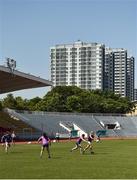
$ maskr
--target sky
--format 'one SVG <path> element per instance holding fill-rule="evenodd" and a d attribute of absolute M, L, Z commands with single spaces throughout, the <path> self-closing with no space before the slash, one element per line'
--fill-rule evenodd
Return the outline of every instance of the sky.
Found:
<path fill-rule="evenodd" d="M 59 44 L 75 43 L 78 39 L 85 42 L 95 42 L 102 43 L 112 48 L 124 48 L 128 50 L 128 55 L 131 55 L 135 57 L 135 86 L 137 89 L 137 16 L 137 0 L 0 0 L 0 65 L 4 65 L 6 61 L 6 57 L 12 58 L 17 61 L 17 70 L 32 74 L 50 80 L 50 47 Z M 15 96 L 21 96 L 29 99 L 37 96 L 42 97 L 51 89 L 49 88 L 45 87 L 36 89 L 18 91 L 12 94 Z M 6 96 L 6 94 L 0 95 L 0 99 Z"/>

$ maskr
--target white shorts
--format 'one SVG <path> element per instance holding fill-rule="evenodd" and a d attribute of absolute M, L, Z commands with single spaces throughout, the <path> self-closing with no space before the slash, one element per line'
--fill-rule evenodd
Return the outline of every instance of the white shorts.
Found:
<path fill-rule="evenodd" d="M 88 145 L 91 145 L 93 143 L 89 141 L 88 140 Z"/>

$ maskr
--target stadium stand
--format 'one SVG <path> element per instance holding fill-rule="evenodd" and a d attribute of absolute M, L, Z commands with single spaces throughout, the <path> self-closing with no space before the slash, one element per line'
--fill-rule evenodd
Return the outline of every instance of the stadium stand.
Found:
<path fill-rule="evenodd" d="M 137 121 L 137 116 L 136 119 L 132 120 L 131 117 L 118 117 L 120 118 L 116 117 L 115 116 L 116 121 L 119 121 L 121 126 L 121 130 L 115 130 L 116 133 L 120 135 L 118 136 L 128 136 L 126 137 L 133 136 L 137 136 L 137 126 L 135 126 L 135 122 Z"/>
<path fill-rule="evenodd" d="M 60 116 L 56 116 L 54 113 L 51 117 L 47 112 L 47 116 L 44 112 L 31 112 L 23 111 L 19 111 L 9 110 L 8 108 L 7 112 L 11 115 L 12 115 L 17 118 L 21 120 L 27 124 L 37 129 L 38 131 L 43 132 L 47 132 L 50 137 L 55 137 L 56 133 L 58 132 L 62 134 L 64 134 L 69 133 L 66 130 L 61 127 L 60 127 L 59 123 L 61 119 L 60 120 Z"/>
<path fill-rule="evenodd" d="M 0 136 L 2 136 L 5 131 L 15 131 L 17 138 L 18 139 L 30 139 L 35 138 L 31 136 L 34 134 L 40 134 L 40 131 L 35 129 L 35 128 L 24 122 L 12 115 L 7 114 L 6 112 L 0 111 Z"/>
<path fill-rule="evenodd" d="M 130 117 L 130 119 L 136 128 L 137 128 L 137 117 Z"/>
<path fill-rule="evenodd" d="M 69 129 L 67 130 L 70 131 L 74 130 L 74 127 L 73 122 L 69 121 L 64 122 L 66 121 L 60 121 L 60 126 L 62 123 L 62 128 L 64 126 L 65 129 Z"/>
<path fill-rule="evenodd" d="M 75 123 L 76 124 L 83 130 L 87 133 L 91 131 L 106 130 L 106 136 L 109 137 L 137 137 L 137 117 L 132 117 L 120 115 L 116 116 L 108 115 L 110 116 L 98 115 L 94 114 L 74 113 L 66 113 L 42 112 L 38 112 L 18 111 L 8 109 L 7 112 L 17 118 L 40 131 L 44 131 L 48 133 L 51 137 L 55 137 L 55 134 L 58 132 L 62 134 L 68 134 L 68 131 L 63 128 L 59 125 L 61 121 L 62 122 L 67 124 L 72 125 L 71 123 Z M 120 128 L 116 128 L 117 123 L 119 124 Z"/>

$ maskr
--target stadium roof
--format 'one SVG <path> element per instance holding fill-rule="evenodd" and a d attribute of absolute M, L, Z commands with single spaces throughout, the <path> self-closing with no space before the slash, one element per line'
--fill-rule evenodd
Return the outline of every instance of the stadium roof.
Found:
<path fill-rule="evenodd" d="M 52 86 L 52 82 L 32 75 L 28 74 L 15 70 L 12 73 L 12 70 L 10 68 L 3 66 L 0 65 L 0 94 L 20 90 L 34 88 L 49 86 Z"/>

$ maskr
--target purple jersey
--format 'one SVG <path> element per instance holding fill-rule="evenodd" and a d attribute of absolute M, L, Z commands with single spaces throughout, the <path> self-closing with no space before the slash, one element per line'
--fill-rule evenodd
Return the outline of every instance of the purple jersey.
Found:
<path fill-rule="evenodd" d="M 94 140 L 94 135 L 89 135 L 88 137 L 88 141 L 91 142 Z"/>
<path fill-rule="evenodd" d="M 50 140 L 48 137 L 41 136 L 38 140 L 39 141 L 43 142 L 42 143 L 42 145 L 48 144 Z"/>
<path fill-rule="evenodd" d="M 79 137 L 76 143 L 79 144 L 82 142 L 82 138 L 80 137 Z"/>

